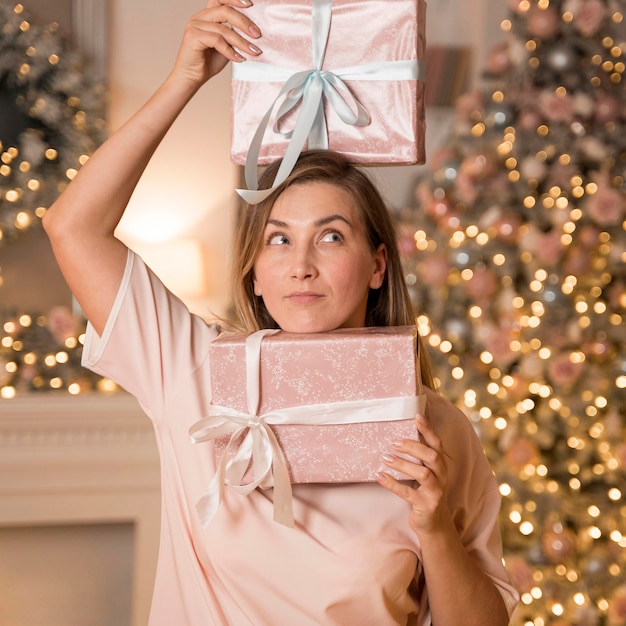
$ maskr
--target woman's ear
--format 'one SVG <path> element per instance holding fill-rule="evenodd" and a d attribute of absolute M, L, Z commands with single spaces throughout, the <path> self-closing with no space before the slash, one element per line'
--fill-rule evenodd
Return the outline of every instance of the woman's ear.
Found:
<path fill-rule="evenodd" d="M 385 243 L 381 243 L 373 254 L 374 270 L 369 285 L 370 288 L 375 289 L 379 289 L 382 285 L 384 280 L 387 264 L 387 252 Z"/>

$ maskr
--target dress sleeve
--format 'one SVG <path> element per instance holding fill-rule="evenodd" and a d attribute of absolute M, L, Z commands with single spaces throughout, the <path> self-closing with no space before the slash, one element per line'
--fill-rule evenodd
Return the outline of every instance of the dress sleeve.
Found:
<path fill-rule="evenodd" d="M 176 392 L 181 380 L 197 369 L 207 356 L 209 345 L 219 332 L 217 326 L 208 324 L 198 316 L 192 314 L 184 304 L 165 287 L 159 279 L 136 254 L 129 250 L 125 270 L 116 298 L 101 336 L 88 324 L 82 359 L 82 365 L 98 374 L 112 379 L 137 398 L 147 413 L 154 418 Z"/>

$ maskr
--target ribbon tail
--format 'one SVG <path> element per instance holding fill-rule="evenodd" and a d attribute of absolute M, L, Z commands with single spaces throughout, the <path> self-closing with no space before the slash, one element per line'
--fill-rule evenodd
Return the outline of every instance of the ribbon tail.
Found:
<path fill-rule="evenodd" d="M 268 425 L 266 430 L 273 452 L 273 459 L 272 464 L 274 480 L 274 496 L 273 509 L 274 513 L 273 517 L 274 521 L 290 528 L 295 528 L 293 512 L 293 499 L 291 482 L 286 461 L 281 448 L 273 431 Z"/>
<path fill-rule="evenodd" d="M 213 519 L 220 505 L 223 495 L 226 468 L 228 459 L 228 450 L 230 446 L 230 441 L 223 455 L 217 470 L 210 482 L 206 491 L 196 504 L 196 509 L 199 516 L 202 527 L 206 529 Z"/>
<path fill-rule="evenodd" d="M 310 87 L 305 89 L 299 116 L 294 128 L 291 139 L 270 189 L 258 190 L 258 182 L 253 180 L 252 171 L 256 177 L 258 156 L 263 133 L 260 125 L 255 134 L 246 162 L 246 184 L 251 189 L 236 191 L 248 204 L 257 204 L 269 196 L 290 174 L 306 142 L 316 117 L 323 93 L 322 79 L 315 73 L 306 72 L 311 83 Z M 263 119 L 262 123 L 266 126 L 275 103 Z M 280 92 L 279 96 L 293 88 L 287 83 Z"/>

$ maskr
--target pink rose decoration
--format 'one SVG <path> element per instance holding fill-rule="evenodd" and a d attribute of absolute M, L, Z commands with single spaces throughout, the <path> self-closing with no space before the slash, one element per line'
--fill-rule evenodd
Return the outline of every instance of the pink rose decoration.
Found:
<path fill-rule="evenodd" d="M 505 457 L 508 464 L 518 472 L 527 465 L 536 462 L 539 458 L 539 452 L 536 443 L 529 439 L 519 438 L 513 440 L 507 448 L 505 452 Z"/>
<path fill-rule="evenodd" d="M 509 46 L 507 42 L 502 42 L 492 47 L 488 54 L 486 65 L 489 72 L 496 75 L 501 75 L 510 69 L 512 65 L 512 62 L 509 50 Z"/>
<path fill-rule="evenodd" d="M 531 131 L 535 131 L 540 126 L 542 122 L 542 118 L 537 111 L 531 110 L 524 110 L 519 112 L 518 122 L 519 126 L 522 130 Z"/>
<path fill-rule="evenodd" d="M 438 288 L 445 286 L 447 284 L 449 271 L 450 267 L 447 258 L 443 255 L 436 254 L 426 257 L 419 265 L 419 271 L 421 279 L 427 285 Z"/>
<path fill-rule="evenodd" d="M 414 236 L 415 228 L 407 225 L 400 225 L 397 230 L 397 243 L 400 254 L 403 257 L 410 257 L 416 250 L 416 244 Z"/>
<path fill-rule="evenodd" d="M 493 173 L 494 167 L 492 159 L 490 155 L 479 153 L 469 155 L 462 161 L 460 171 L 469 177 L 475 180 L 483 180 L 488 177 Z"/>
<path fill-rule="evenodd" d="M 544 91 L 540 95 L 539 102 L 540 110 L 548 120 L 555 122 L 570 122 L 573 118 L 574 104 L 571 96 L 567 94 L 563 95 L 558 95 L 553 92 Z"/>
<path fill-rule="evenodd" d="M 590 37 L 597 33 L 606 15 L 606 5 L 600 0 L 568 0 L 564 6 L 564 10 L 572 13 L 573 17 L 573 26 L 579 33 L 585 37 Z"/>
<path fill-rule="evenodd" d="M 542 549 L 547 558 L 553 563 L 562 563 L 568 560 L 574 555 L 576 547 L 576 537 L 572 531 L 565 529 L 558 531 L 551 529 L 544 533 L 542 540 Z"/>
<path fill-rule="evenodd" d="M 434 196 L 432 190 L 427 182 L 423 181 L 417 185 L 415 192 L 415 197 L 420 207 L 424 208 L 434 201 Z"/>
<path fill-rule="evenodd" d="M 595 102 L 594 113 L 596 121 L 602 124 L 615 121 L 620 117 L 621 106 L 618 100 L 611 96 L 605 94 L 597 97 Z"/>
<path fill-rule="evenodd" d="M 582 363 L 575 363 L 571 361 L 569 354 L 565 353 L 553 357 L 548 366 L 548 374 L 553 384 L 570 386 L 576 382 L 582 373 L 583 367 Z"/>
<path fill-rule="evenodd" d="M 510 349 L 511 336 L 508 330 L 494 327 L 490 329 L 489 333 L 484 342 L 484 346 L 493 356 L 496 362 L 501 365 L 508 365 L 516 359 L 517 354 Z"/>
<path fill-rule="evenodd" d="M 560 20 L 559 16 L 555 10 L 550 8 L 546 9 L 541 9 L 534 5 L 528 13 L 527 24 L 528 31 L 532 36 L 540 38 L 550 38 L 555 36 L 559 30 Z"/>
<path fill-rule="evenodd" d="M 618 225 L 623 219 L 626 208 L 626 197 L 618 190 L 601 183 L 598 188 L 595 194 L 587 196 L 587 200 L 585 204 L 585 211 L 596 223 L 602 226 Z"/>
<path fill-rule="evenodd" d="M 600 233 L 598 229 L 594 226 L 589 225 L 585 225 L 579 232 L 579 241 L 584 247 L 593 249 L 593 248 L 597 247 L 599 239 Z"/>
<path fill-rule="evenodd" d="M 77 336 L 79 329 L 79 321 L 67 307 L 59 306 L 52 309 L 48 314 L 48 318 L 47 327 L 54 338 L 59 344 L 63 344 L 68 338 Z"/>
<path fill-rule="evenodd" d="M 456 183 L 456 193 L 459 200 L 467 204 L 473 204 L 477 198 L 478 192 L 473 178 L 463 171 L 461 171 L 457 174 Z"/>
<path fill-rule="evenodd" d="M 482 113 L 484 110 L 484 106 L 483 95 L 477 91 L 471 91 L 463 94 L 458 97 L 455 104 L 456 112 L 460 118 L 468 120 L 473 118 L 476 113 Z"/>
<path fill-rule="evenodd" d="M 496 275 L 492 270 L 484 268 L 475 268 L 471 278 L 465 282 L 465 288 L 469 296 L 475 300 L 484 300 L 489 298 L 495 294 L 498 288 L 498 279 Z"/>
<path fill-rule="evenodd" d="M 607 626 L 626 626 L 626 585 L 621 585 L 615 589 L 609 601 L 609 607 L 607 615 Z"/>
<path fill-rule="evenodd" d="M 569 250 L 564 262 L 564 269 L 566 273 L 577 277 L 588 272 L 591 268 L 591 256 L 589 250 L 584 248 L 573 248 Z"/>
<path fill-rule="evenodd" d="M 564 248 L 561 239 L 561 233 L 555 230 L 554 230 L 544 234 L 540 234 L 537 236 L 536 245 L 534 252 L 540 262 L 554 265 L 559 262 L 564 252 Z"/>
<path fill-rule="evenodd" d="M 518 215 L 511 213 L 505 213 L 494 225 L 495 230 L 498 238 L 506 242 L 513 243 L 517 240 L 522 223 L 521 219 Z"/>

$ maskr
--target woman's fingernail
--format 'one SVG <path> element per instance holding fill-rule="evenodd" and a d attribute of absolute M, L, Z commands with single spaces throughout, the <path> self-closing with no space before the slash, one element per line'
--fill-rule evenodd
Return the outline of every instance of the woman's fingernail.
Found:
<path fill-rule="evenodd" d="M 248 45 L 248 46 L 251 51 L 255 54 L 260 54 L 261 52 L 261 50 L 255 46 L 251 44 Z"/>
<path fill-rule="evenodd" d="M 240 0 L 240 3 L 245 6 L 248 7 L 252 6 L 252 2 L 249 0 Z"/>
<path fill-rule="evenodd" d="M 249 28 L 249 32 L 252 36 L 257 37 L 257 38 L 261 36 L 261 33 L 258 27 L 254 25 L 251 25 Z"/>
<path fill-rule="evenodd" d="M 244 61 L 246 60 L 245 57 L 240 54 L 236 52 L 235 55 L 237 61 Z"/>
<path fill-rule="evenodd" d="M 382 456 L 383 460 L 389 463 L 393 463 L 395 461 L 395 457 L 394 457 L 391 455 L 387 454 L 383 454 Z"/>
<path fill-rule="evenodd" d="M 400 441 L 395 441 L 390 445 L 394 448 L 398 448 L 402 447 L 402 442 Z"/>
<path fill-rule="evenodd" d="M 386 482 L 388 475 L 384 472 L 379 472 L 377 473 L 376 474 L 376 479 L 380 482 Z"/>
<path fill-rule="evenodd" d="M 420 423 L 424 424 L 428 423 L 428 422 L 427 418 L 423 415 L 421 414 L 417 414 L 416 418 Z"/>

